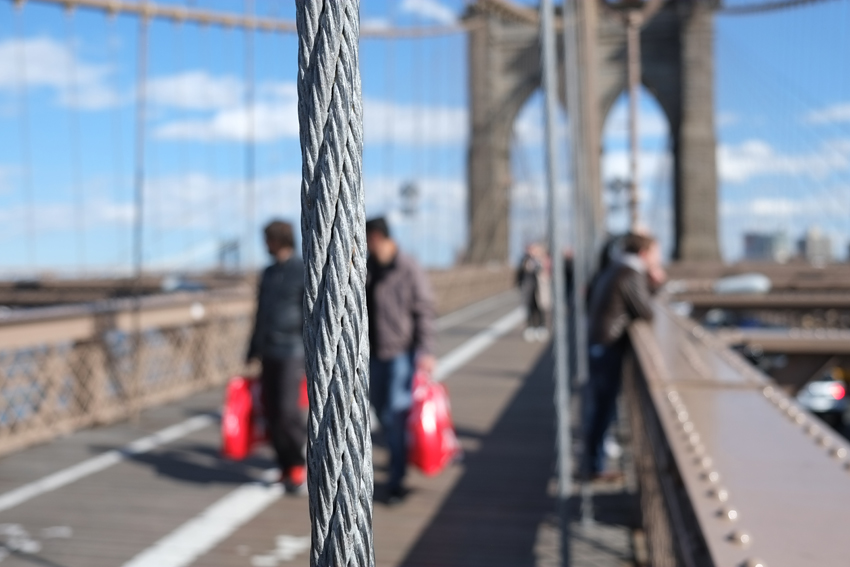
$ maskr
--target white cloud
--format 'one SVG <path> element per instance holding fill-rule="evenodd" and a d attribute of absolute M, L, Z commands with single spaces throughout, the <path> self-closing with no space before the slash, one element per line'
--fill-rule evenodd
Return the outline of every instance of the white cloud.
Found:
<path fill-rule="evenodd" d="M 197 70 L 152 79 L 148 82 L 147 93 L 148 99 L 154 104 L 189 110 L 214 110 L 241 105 L 244 95 L 243 80 L 233 76 L 225 76 L 215 77 L 210 75 L 205 71 Z"/>
<path fill-rule="evenodd" d="M 451 9 L 440 2 L 436 0 L 403 0 L 401 7 L 402 12 L 412 14 L 444 24 L 450 24 L 455 23 L 457 16 Z"/>
<path fill-rule="evenodd" d="M 734 183 L 744 182 L 756 176 L 782 175 L 805 176 L 816 179 L 822 179 L 834 172 L 850 169 L 850 140 L 834 140 L 824 144 L 820 150 L 803 154 L 784 154 L 775 150 L 770 144 L 762 140 L 752 139 L 737 145 L 720 144 L 717 151 L 718 169 L 721 180 Z"/>
<path fill-rule="evenodd" d="M 805 193 L 798 198 L 763 196 L 748 199 L 726 199 L 721 201 L 720 208 L 721 214 L 730 217 L 736 217 L 762 224 L 765 219 L 780 221 L 807 219 L 806 223 L 819 218 L 825 219 L 830 216 L 839 217 L 846 217 L 850 212 L 850 205 L 838 199 L 831 199 L 822 191 Z M 756 222 L 753 217 L 762 217 Z M 847 189 L 843 187 L 842 191 L 846 193 Z M 837 192 L 834 188 L 829 191 Z"/>
<path fill-rule="evenodd" d="M 467 138 L 468 114 L 464 107 L 421 106 L 398 104 L 368 98 L 364 102 L 364 126 L 366 143 L 385 143 L 391 141 L 401 144 L 414 145 L 418 144 L 431 145 L 463 144 Z"/>
<path fill-rule="evenodd" d="M 735 125 L 740 122 L 741 118 L 738 114 L 731 112 L 725 111 L 721 111 L 716 114 L 715 118 L 715 122 L 717 126 L 721 128 Z"/>
<path fill-rule="evenodd" d="M 18 168 L 11 166 L 0 164 L 0 195 L 12 192 L 13 190 L 13 186 L 17 178 Z"/>
<path fill-rule="evenodd" d="M 62 105 L 92 110 L 100 109 L 118 104 L 121 98 L 109 82 L 112 71 L 109 66 L 94 64 L 82 61 L 72 47 L 48 37 L 35 37 L 22 40 L 12 39 L 0 42 L 0 90 L 11 90 L 20 88 L 22 83 L 28 88 L 53 88 L 58 94 L 58 100 Z"/>
<path fill-rule="evenodd" d="M 232 77 L 212 77 L 193 72 L 178 76 L 158 78 L 157 100 L 160 104 L 180 107 L 212 110 L 212 114 L 195 118 L 167 121 L 154 129 L 155 136 L 163 139 L 206 141 L 230 141 L 241 142 L 248 139 L 249 110 L 241 101 L 241 81 Z M 398 104 L 368 98 L 364 102 L 364 119 L 365 141 L 368 145 L 391 141 L 403 145 L 438 145 L 461 144 L 466 140 L 467 122 L 467 110 L 461 107 L 428 107 Z M 258 101 L 254 106 L 254 139 L 260 142 L 271 142 L 286 138 L 298 139 L 297 92 L 294 83 L 269 83 L 261 84 L 258 89 Z M 204 99 L 202 95 L 190 96 L 191 92 L 205 90 L 212 95 Z"/>
<path fill-rule="evenodd" d="M 639 169 L 641 185 L 645 185 L 655 180 L 662 168 L 672 168 L 672 155 L 666 151 L 641 151 L 639 155 Z M 602 176 L 605 181 L 629 178 L 629 167 L 630 153 L 625 150 L 605 151 L 602 158 Z"/>
<path fill-rule="evenodd" d="M 804 120 L 809 123 L 816 124 L 839 123 L 850 122 L 850 103 L 839 103 L 816 110 L 811 111 L 804 116 Z"/>
<path fill-rule="evenodd" d="M 155 129 L 155 136 L 164 139 L 203 141 L 245 141 L 249 139 L 249 126 L 250 114 L 247 107 L 243 106 L 218 111 L 208 118 L 181 120 L 166 123 Z M 278 103 L 266 102 L 255 104 L 253 109 L 254 139 L 259 142 L 270 142 L 285 138 L 298 138 L 297 105 L 295 101 L 278 101 Z"/>
<path fill-rule="evenodd" d="M 669 128 L 665 115 L 659 111 L 653 111 L 643 108 L 639 108 L 638 119 L 638 131 L 641 139 L 650 138 L 658 138 L 668 136 Z M 604 125 L 603 138 L 607 140 L 628 140 L 628 104 L 616 104 L 612 109 Z"/>
<path fill-rule="evenodd" d="M 390 29 L 391 25 L 389 20 L 385 18 L 375 17 L 371 18 L 368 18 L 361 20 L 361 31 L 370 30 L 385 30 Z"/>

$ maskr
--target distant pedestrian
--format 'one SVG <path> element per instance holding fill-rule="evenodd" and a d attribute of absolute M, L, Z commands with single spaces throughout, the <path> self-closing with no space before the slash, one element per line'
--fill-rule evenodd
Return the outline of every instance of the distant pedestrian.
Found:
<path fill-rule="evenodd" d="M 407 461 L 406 425 L 412 401 L 413 376 L 417 369 L 430 373 L 434 370 L 434 325 L 435 305 L 431 288 L 426 275 L 414 259 L 400 251 L 398 245 L 391 237 L 387 222 L 382 217 L 367 221 L 366 226 L 368 252 L 366 293 L 369 318 L 371 387 L 370 396 L 390 452 L 390 467 L 388 487 L 388 503 L 393 504 L 402 501 L 406 494 L 404 483 Z"/>
<path fill-rule="evenodd" d="M 262 362 L 261 381 L 262 401 L 266 422 L 267 434 L 276 454 L 281 473 L 281 481 L 290 491 L 301 491 L 306 481 L 305 451 L 306 443 L 306 420 L 299 405 L 301 383 L 304 372 L 304 350 L 302 332 L 303 322 L 304 262 L 295 254 L 293 228 L 290 223 L 277 220 L 268 224 L 264 230 L 265 242 L 273 263 L 263 271 L 258 291 L 256 318 L 247 356 L 249 362 L 258 359 Z"/>
<path fill-rule="evenodd" d="M 548 339 L 547 314 L 551 307 L 551 292 L 550 263 L 544 248 L 538 244 L 531 244 L 526 248 L 526 252 L 521 259 L 517 272 L 516 281 L 522 295 L 527 312 L 526 326 L 523 336 L 526 341 L 543 340 Z"/>
<path fill-rule="evenodd" d="M 582 473 L 586 479 L 605 478 L 611 475 L 604 473 L 604 438 L 616 414 L 616 402 L 621 386 L 622 360 L 628 344 L 627 328 L 634 319 L 652 320 L 651 292 L 662 284 L 666 278 L 657 241 L 651 237 L 639 234 L 628 234 L 621 241 L 622 253 L 601 272 L 592 293 L 589 311 L 589 377 L 583 397 L 583 422 L 584 450 Z"/>

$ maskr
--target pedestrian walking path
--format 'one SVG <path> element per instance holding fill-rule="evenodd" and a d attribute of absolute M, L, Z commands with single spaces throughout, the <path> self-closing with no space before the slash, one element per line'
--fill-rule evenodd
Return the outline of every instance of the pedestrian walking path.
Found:
<path fill-rule="evenodd" d="M 223 392 L 216 390 L 142 413 L 135 421 L 83 432 L 0 459 L 0 565 L 5 566 L 121 567 L 308 565 L 309 521 L 307 498 L 283 495 L 278 487 L 264 482 L 273 471 L 270 456 L 265 450 L 238 464 L 220 459 L 217 414 Z M 384 488 L 387 458 L 378 435 L 375 439 L 375 495 L 374 522 L 376 561 L 378 566 L 476 566 L 559 565 L 560 549 L 554 498 L 554 416 L 550 357 L 544 344 L 523 341 L 516 298 L 511 294 L 443 320 L 439 341 L 440 372 L 450 390 L 456 427 L 465 452 L 463 460 L 432 479 L 413 471 L 409 479 L 410 495 L 401 505 L 386 506 Z M 571 548 L 572 565 L 617 566 L 631 564 L 629 508 L 617 486 L 594 496 L 597 524 L 581 529 L 575 523 Z"/>

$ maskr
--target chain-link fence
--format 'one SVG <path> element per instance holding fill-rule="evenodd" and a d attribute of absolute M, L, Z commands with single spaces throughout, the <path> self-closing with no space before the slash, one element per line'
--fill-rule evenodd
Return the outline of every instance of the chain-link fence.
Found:
<path fill-rule="evenodd" d="M 127 309 L 131 302 L 124 302 L 114 308 L 82 309 L 68 316 L 26 321 L 4 321 L 2 325 L 6 341 L 0 342 L 0 455 L 84 427 L 125 418 L 144 408 L 164 403 L 222 383 L 241 369 L 250 325 L 250 300 L 241 299 L 222 302 L 174 301 L 167 305 L 143 306 L 137 313 Z M 133 317 L 141 321 L 138 331 L 133 330 Z M 224 313 L 216 313 L 218 307 L 224 307 Z"/>

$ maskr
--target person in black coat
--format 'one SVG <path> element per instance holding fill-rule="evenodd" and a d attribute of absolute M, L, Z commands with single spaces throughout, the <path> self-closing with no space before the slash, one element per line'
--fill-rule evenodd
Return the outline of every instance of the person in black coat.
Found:
<path fill-rule="evenodd" d="M 301 381 L 304 373 L 303 316 L 304 282 L 304 263 L 295 253 L 293 229 L 291 223 L 275 220 L 264 228 L 265 243 L 274 262 L 263 271 L 258 290 L 256 317 L 247 355 L 249 364 L 258 359 L 262 364 L 261 379 L 262 402 L 266 420 L 267 434 L 276 454 L 281 471 L 281 480 L 289 490 L 299 491 L 306 483 L 305 451 L 306 443 L 306 423 L 299 405 Z"/>

